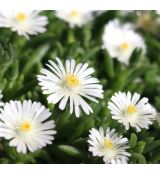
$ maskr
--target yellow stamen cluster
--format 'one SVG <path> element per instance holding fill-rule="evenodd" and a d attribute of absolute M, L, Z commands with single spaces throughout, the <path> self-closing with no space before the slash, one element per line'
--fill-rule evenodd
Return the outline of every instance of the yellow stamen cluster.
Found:
<path fill-rule="evenodd" d="M 80 83 L 79 78 L 76 76 L 72 74 L 68 74 L 66 77 L 66 82 L 67 86 L 72 87 L 70 88 L 78 86 Z"/>
<path fill-rule="evenodd" d="M 129 43 L 123 42 L 120 47 L 125 50 L 128 49 L 129 45 L 127 44 Z"/>
<path fill-rule="evenodd" d="M 25 21 L 27 17 L 25 13 L 21 12 L 20 12 L 16 15 L 16 19 L 21 22 Z"/>
<path fill-rule="evenodd" d="M 127 113 L 132 114 L 136 112 L 137 110 L 135 105 L 129 105 L 127 109 Z"/>
<path fill-rule="evenodd" d="M 74 17 L 78 16 L 78 11 L 74 10 L 73 10 L 68 14 L 72 17 Z"/>
<path fill-rule="evenodd" d="M 31 130 L 31 123 L 29 122 L 23 122 L 20 127 L 20 131 L 25 132 L 27 132 Z"/>
<path fill-rule="evenodd" d="M 111 149 L 113 147 L 113 143 L 110 141 L 112 140 L 106 139 L 104 143 L 106 145 L 104 146 Z"/>

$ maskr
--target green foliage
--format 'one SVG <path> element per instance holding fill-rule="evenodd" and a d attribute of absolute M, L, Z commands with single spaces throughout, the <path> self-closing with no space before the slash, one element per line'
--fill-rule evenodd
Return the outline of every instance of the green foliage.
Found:
<path fill-rule="evenodd" d="M 94 158 L 88 151 L 88 145 L 86 141 L 88 137 L 89 131 L 92 127 L 98 128 L 100 126 L 105 128 L 110 127 L 115 129 L 129 139 L 129 143 L 131 156 L 128 163 L 160 163 L 160 128 L 159 124 L 155 122 L 148 130 L 142 130 L 139 134 L 133 129 L 126 131 L 123 126 L 112 120 L 109 112 L 107 108 L 107 104 L 112 94 L 117 91 L 126 91 L 137 92 L 149 98 L 152 105 L 156 107 L 159 112 L 160 108 L 160 57 L 160 37 L 155 33 L 147 31 L 143 28 L 138 30 L 144 38 L 147 45 L 147 52 L 144 56 L 139 49 L 135 49 L 132 55 L 128 66 L 123 65 L 115 59 L 111 58 L 107 50 L 102 49 L 102 35 L 105 23 L 114 18 L 118 18 L 123 21 L 136 23 L 138 19 L 138 15 L 134 12 L 126 16 L 117 11 L 107 11 L 96 17 L 94 21 L 80 28 L 71 29 L 68 24 L 55 17 L 53 11 L 45 11 L 44 14 L 48 16 L 49 22 L 46 33 L 32 37 L 28 40 L 12 32 L 8 29 L 0 29 L 0 87 L 4 96 L 3 101 L 6 102 L 12 99 L 17 100 L 32 99 L 30 100 L 39 101 L 51 110 L 53 119 L 55 120 L 57 133 L 52 144 L 41 150 L 31 153 L 25 155 L 17 153 L 15 149 L 9 146 L 8 143 L 2 140 L 0 144 L 0 163 L 103 163 L 101 158 Z M 95 69 L 94 76 L 98 78 L 103 86 L 105 98 L 98 104 L 90 103 L 93 109 L 94 113 L 87 117 L 83 112 L 80 118 L 76 118 L 74 114 L 70 115 L 67 108 L 65 111 L 60 111 L 57 105 L 52 105 L 47 103 L 46 96 L 42 94 L 36 78 L 37 74 L 39 74 L 41 69 L 49 59 L 54 60 L 56 56 L 60 57 L 63 61 L 68 58 L 74 58 L 78 62 L 87 63 Z"/>
<path fill-rule="evenodd" d="M 131 135 L 129 144 L 131 148 L 134 148 L 136 146 L 137 142 L 137 135 L 134 133 L 131 134 Z"/>

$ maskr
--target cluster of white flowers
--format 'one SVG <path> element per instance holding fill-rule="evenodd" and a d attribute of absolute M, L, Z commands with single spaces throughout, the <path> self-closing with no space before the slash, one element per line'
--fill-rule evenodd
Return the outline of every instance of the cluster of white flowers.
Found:
<path fill-rule="evenodd" d="M 19 34 L 17 35 L 22 35 L 26 37 L 27 38 L 29 38 L 29 35 L 36 35 L 39 33 L 44 33 L 46 30 L 46 26 L 48 23 L 48 18 L 45 16 L 40 15 L 40 12 L 42 11 L 35 11 L 31 10 L 25 11 L 27 10 L 23 11 L 0 11 L 0 27 L 10 28 L 13 31 L 15 31 Z M 56 11 L 55 14 L 57 17 L 69 23 L 70 27 L 80 27 L 86 24 L 93 19 L 93 16 L 91 12 L 87 11 L 67 10 L 69 11 Z"/>
<path fill-rule="evenodd" d="M 127 65 L 129 64 L 129 60 L 134 49 L 137 48 L 141 48 L 144 53 L 145 53 L 146 49 L 146 47 L 143 39 L 139 34 L 134 31 L 134 26 L 129 23 L 125 24 L 121 24 L 117 19 L 114 20 L 109 22 L 105 27 L 104 32 L 102 37 L 103 43 L 103 48 L 107 49 L 112 58 L 116 58 L 121 62 Z M 40 13 L 42 11 L 7 11 L 9 12 L 4 11 L 0 11 L 0 27 L 12 28 L 10 29 L 13 31 L 17 31 L 18 35 L 23 35 L 27 38 L 29 38 L 29 35 L 37 35 L 38 33 L 42 33 L 46 31 L 46 25 L 48 24 L 48 20 L 46 16 L 41 16 Z M 55 15 L 59 18 L 67 22 L 71 28 L 76 27 L 76 26 L 80 27 L 86 24 L 92 20 L 93 16 L 92 12 L 88 11 L 67 10 L 65 11 L 55 11 Z"/>
<path fill-rule="evenodd" d="M 55 104 L 59 102 L 59 109 L 64 110 L 67 104 L 68 100 L 70 105 L 70 113 L 73 113 L 73 109 L 75 112 L 75 114 L 78 118 L 80 115 L 80 107 L 88 115 L 93 112 L 89 104 L 84 101 L 82 97 L 84 97 L 91 100 L 91 101 L 98 102 L 95 97 L 99 98 L 103 98 L 103 92 L 102 87 L 99 82 L 96 78 L 91 77 L 91 75 L 94 71 L 93 68 L 88 68 L 88 64 L 83 64 L 79 63 L 77 66 L 74 59 L 66 60 L 64 67 L 60 59 L 56 57 L 56 62 L 49 60 L 49 64 L 46 64 L 49 69 L 41 69 L 41 75 L 38 75 L 39 84 L 42 88 L 43 94 L 49 94 L 48 98 L 48 102 Z M 128 131 L 129 125 L 136 128 L 137 131 L 140 131 L 142 127 L 148 129 L 149 125 L 152 124 L 156 117 L 156 110 L 148 102 L 148 98 L 142 98 L 140 101 L 140 96 L 138 93 L 134 93 L 133 98 L 130 92 L 126 93 L 122 92 L 119 92 L 114 94 L 108 104 L 108 107 L 111 111 L 112 118 L 117 120 L 125 126 Z M 127 163 L 129 153 L 125 151 L 128 147 L 127 143 L 128 141 L 127 139 L 117 135 L 114 129 L 110 131 L 110 129 L 108 128 L 105 135 L 101 127 L 98 132 L 94 127 L 90 132 L 88 143 L 90 144 L 89 151 L 91 151 L 94 156 L 104 157 L 103 159 L 105 163 Z"/>
<path fill-rule="evenodd" d="M 143 128 L 148 129 L 150 124 L 152 124 L 154 119 L 156 119 L 157 113 L 154 107 L 151 106 L 148 102 L 148 98 L 142 98 L 140 101 L 140 94 L 136 93 L 135 92 L 133 96 L 132 97 L 130 92 L 127 93 L 123 92 L 119 92 L 114 94 L 108 104 L 108 108 L 110 109 L 111 113 L 113 119 L 118 120 L 118 122 L 123 124 L 127 130 L 129 129 L 129 125 L 136 128 L 137 132 L 142 130 L 141 129 Z M 107 163 L 127 163 L 128 159 L 128 157 L 131 154 L 125 151 L 130 147 L 126 144 L 128 143 L 128 139 L 121 136 L 119 136 L 115 133 L 115 129 L 110 130 L 108 127 L 105 134 L 102 128 L 99 129 L 99 131 L 93 128 L 90 131 L 88 142 L 90 146 L 89 147 L 89 151 L 92 152 L 93 156 L 103 157 L 104 162 Z"/>
<path fill-rule="evenodd" d="M 84 64 L 80 63 L 76 65 L 76 61 L 73 59 L 67 59 L 64 66 L 60 58 L 56 58 L 56 61 L 49 60 L 45 68 L 42 69 L 40 75 L 36 75 L 43 93 L 48 95 L 47 99 L 49 103 L 55 104 L 59 103 L 59 109 L 64 110 L 68 104 L 71 114 L 74 113 L 76 117 L 80 117 L 81 110 L 88 115 L 94 112 L 88 102 L 89 100 L 98 103 L 97 98 L 102 99 L 103 97 L 103 88 L 98 79 L 91 76 L 93 75 L 94 69 L 89 67 L 87 63 Z M 18 152 L 27 153 L 27 150 L 33 152 L 51 143 L 56 133 L 54 120 L 48 120 L 52 113 L 39 102 L 32 102 L 31 100 L 17 101 L 12 101 L 4 103 L 0 101 L 0 136 L 8 140 L 10 146 L 16 147 Z M 157 111 L 148 102 L 148 98 L 144 98 L 140 99 L 140 94 L 136 93 L 132 96 L 130 92 L 118 92 L 113 95 L 108 103 L 108 107 L 111 113 L 113 119 L 124 125 L 127 131 L 130 126 L 136 128 L 137 132 L 143 128 L 148 129 L 156 118 Z M 135 33 L 132 26 L 128 24 L 121 25 L 118 19 L 110 22 L 105 26 L 105 30 L 102 38 L 103 42 L 103 47 L 108 50 L 111 57 L 116 58 L 122 63 L 129 64 L 129 59 L 132 53 L 135 48 L 141 48 L 144 53 L 146 47 L 142 38 L 139 34 Z M 98 131 L 93 128 L 88 132 L 90 132 L 88 140 L 89 146 L 89 151 L 95 156 L 103 157 L 104 163 L 128 163 L 128 158 L 131 154 L 126 150 L 129 149 L 128 143 L 128 139 L 116 133 L 115 129 L 107 128 L 105 132 L 101 126 Z M 33 11 L 17 12 L 0 12 L 0 27 L 5 27 L 17 32 L 19 35 L 23 35 L 28 38 L 30 35 L 34 35 L 45 32 L 48 21 L 47 17 L 39 15 L 40 11 Z M 91 12 L 67 11 L 56 11 L 56 16 L 68 22 L 71 28 L 76 26 L 80 27 L 92 19 Z M 0 90 L 0 100 L 3 96 Z"/>

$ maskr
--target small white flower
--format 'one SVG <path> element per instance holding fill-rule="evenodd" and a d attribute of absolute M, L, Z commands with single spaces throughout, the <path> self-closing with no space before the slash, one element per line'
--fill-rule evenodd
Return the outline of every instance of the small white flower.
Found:
<path fill-rule="evenodd" d="M 123 136 L 118 136 L 118 135 L 115 131 L 115 129 L 110 130 L 108 127 L 105 134 L 104 131 L 102 127 L 101 128 L 100 126 L 99 131 L 93 128 L 90 131 L 88 142 L 90 144 L 89 149 L 90 152 L 92 152 L 93 156 L 103 157 L 103 159 L 105 163 L 118 164 L 123 164 L 127 163 L 128 159 L 128 156 L 130 156 L 130 153 L 126 152 L 126 148 L 127 149 L 130 147 L 126 144 L 128 144 L 128 140 L 127 138 L 123 138 Z"/>
<path fill-rule="evenodd" d="M 50 70 L 44 69 L 40 70 L 42 75 L 38 75 L 39 84 L 42 88 L 44 94 L 49 94 L 48 98 L 47 98 L 49 103 L 51 103 L 55 104 L 59 102 L 60 102 L 59 107 L 62 110 L 64 110 L 69 99 L 70 103 L 70 113 L 73 113 L 73 110 L 75 110 L 75 113 L 78 118 L 80 115 L 80 106 L 84 112 L 88 115 L 92 112 L 93 112 L 91 107 L 88 104 L 82 97 L 84 97 L 95 102 L 99 102 L 93 97 L 102 98 L 103 98 L 103 94 L 102 85 L 98 85 L 99 81 L 95 78 L 94 78 L 90 75 L 94 72 L 94 68 L 88 68 L 88 64 L 87 63 L 83 64 L 79 63 L 77 66 L 74 59 L 68 60 L 66 60 L 65 67 L 63 65 L 60 59 L 56 57 L 57 64 L 49 59 L 49 64 L 46 64 L 47 66 Z"/>
<path fill-rule="evenodd" d="M 10 29 L 13 31 L 15 31 L 19 34 L 17 35 L 22 35 L 26 37 L 27 38 L 29 38 L 29 35 L 37 35 L 38 33 L 42 33 L 46 31 L 46 30 L 45 26 L 48 24 L 48 20 L 46 16 L 41 16 L 39 15 L 40 11 L 4 11 L 0 11 L 0 27 L 12 28 Z"/>
<path fill-rule="evenodd" d="M 145 128 L 148 129 L 150 124 L 152 124 L 156 116 L 156 111 L 148 102 L 148 98 L 143 97 L 145 98 L 140 99 L 140 94 L 136 93 L 133 94 L 133 97 L 129 91 L 127 94 L 124 92 L 119 92 L 114 94 L 108 104 L 108 108 L 110 109 L 112 116 L 113 119 L 118 120 L 118 122 L 123 124 L 127 130 L 129 129 L 129 125 L 132 127 L 134 127 L 138 130 L 136 131 L 141 131 L 141 128 Z"/>
<path fill-rule="evenodd" d="M 0 107 L 4 105 L 4 103 L 2 101 L 3 95 L 1 89 L 0 92 Z"/>
<path fill-rule="evenodd" d="M 127 65 L 129 64 L 129 60 L 131 56 L 134 49 L 137 48 L 141 48 L 145 53 L 145 46 L 143 38 L 138 34 L 134 32 L 133 27 L 132 25 L 128 23 L 123 25 L 117 20 L 112 20 L 114 21 L 110 21 L 105 27 L 104 33 L 102 38 L 103 42 L 103 48 L 107 49 L 109 53 L 112 58 L 116 58 L 121 62 Z"/>
<path fill-rule="evenodd" d="M 18 101 L 11 101 L 7 103 L 4 106 L 2 110 L 1 108 L 0 121 L 0 137 L 4 137 L 5 139 L 10 140 L 9 145 L 15 147 L 16 147 L 18 152 L 27 153 L 27 149 L 32 152 L 36 151 L 36 150 L 46 146 L 47 144 L 51 144 L 54 137 L 53 135 L 56 134 L 55 128 L 55 124 L 53 120 L 47 121 L 46 121 L 50 116 L 51 114 L 48 109 L 45 108 L 41 103 L 35 102 L 32 103 L 31 100 L 26 100 L 22 102 Z"/>
<path fill-rule="evenodd" d="M 56 11 L 55 14 L 57 17 L 69 23 L 70 27 L 72 28 L 76 26 L 80 27 L 91 21 L 93 18 L 92 12 L 88 11 L 84 11 L 70 10 L 63 11 L 59 10 L 61 11 Z"/>

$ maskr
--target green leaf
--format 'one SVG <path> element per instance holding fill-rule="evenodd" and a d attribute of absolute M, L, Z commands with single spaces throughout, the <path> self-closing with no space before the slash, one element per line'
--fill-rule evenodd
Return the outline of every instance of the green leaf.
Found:
<path fill-rule="evenodd" d="M 134 149 L 134 152 L 138 153 L 142 153 L 144 149 L 145 145 L 145 142 L 141 141 L 139 141 L 136 145 Z"/>
<path fill-rule="evenodd" d="M 5 73 L 8 69 L 12 62 L 14 57 L 14 51 L 13 47 L 10 43 L 4 42 L 6 43 L 0 43 L 0 79 L 2 79 Z"/>
<path fill-rule="evenodd" d="M 58 149 L 72 156 L 80 158 L 82 156 L 82 152 L 78 149 L 74 147 L 67 145 L 60 145 L 59 144 Z"/>
<path fill-rule="evenodd" d="M 150 152 L 151 151 L 156 148 L 160 146 L 160 140 L 155 140 L 157 141 L 153 141 L 151 144 L 147 145 L 144 151 L 144 153 Z"/>
<path fill-rule="evenodd" d="M 89 51 L 86 55 L 86 57 L 85 55 L 83 59 L 86 60 L 91 59 L 94 55 L 95 57 L 95 53 L 96 55 L 99 50 L 100 52 L 101 47 L 97 46 L 92 49 L 90 50 Z"/>
<path fill-rule="evenodd" d="M 160 159 L 160 153 L 157 153 L 151 157 L 151 162 L 154 163 L 159 163 Z"/>
<path fill-rule="evenodd" d="M 3 164 L 9 164 L 9 162 L 10 164 L 9 159 L 5 158 L 0 158 L 0 163 Z"/>
<path fill-rule="evenodd" d="M 132 133 L 130 139 L 129 144 L 131 148 L 134 148 L 136 146 L 137 140 L 137 135 L 134 133 Z"/>
<path fill-rule="evenodd" d="M 144 156 L 142 154 L 136 153 L 132 153 L 132 157 L 137 159 L 139 164 L 146 164 L 146 160 Z"/>
<path fill-rule="evenodd" d="M 137 63 L 140 64 L 140 60 L 141 61 L 143 57 L 142 56 L 143 54 L 141 49 L 137 48 L 132 52 L 132 54 L 130 58 L 130 65 L 132 65 L 132 63 L 136 65 Z"/>
<path fill-rule="evenodd" d="M 103 50 L 104 58 L 105 70 L 107 74 L 110 78 L 113 78 L 114 76 L 114 69 L 113 60 L 109 55 L 107 51 L 108 50 Z"/>
<path fill-rule="evenodd" d="M 77 138 L 83 134 L 84 132 L 88 132 L 90 128 L 92 128 L 94 125 L 94 119 L 90 117 L 87 118 L 86 116 L 85 120 L 84 118 L 81 123 L 84 123 L 79 125 L 80 126 L 77 126 L 75 131 L 71 137 L 71 139 L 73 139 Z"/>
<path fill-rule="evenodd" d="M 89 25 L 88 25 L 84 26 L 84 27 L 82 31 L 83 33 L 83 39 L 82 37 L 83 41 L 84 47 L 89 47 L 90 41 L 92 36 L 91 35 L 91 29 Z"/>
<path fill-rule="evenodd" d="M 25 66 L 22 72 L 24 74 L 25 74 L 29 73 L 32 69 L 33 66 L 43 58 L 49 49 L 51 47 L 47 44 L 46 44 L 42 46 L 41 46 L 36 50 L 35 50 L 34 54 L 30 57 Z"/>
<path fill-rule="evenodd" d="M 25 94 L 29 91 L 37 86 L 37 80 L 34 80 L 30 82 L 25 85 L 16 92 L 12 93 L 13 94 L 9 97 L 7 98 L 17 98 Z"/>
<path fill-rule="evenodd" d="M 19 64 L 18 60 L 15 60 L 11 65 L 6 74 L 8 80 L 12 80 L 10 81 L 17 79 L 17 78 L 19 74 Z"/>

